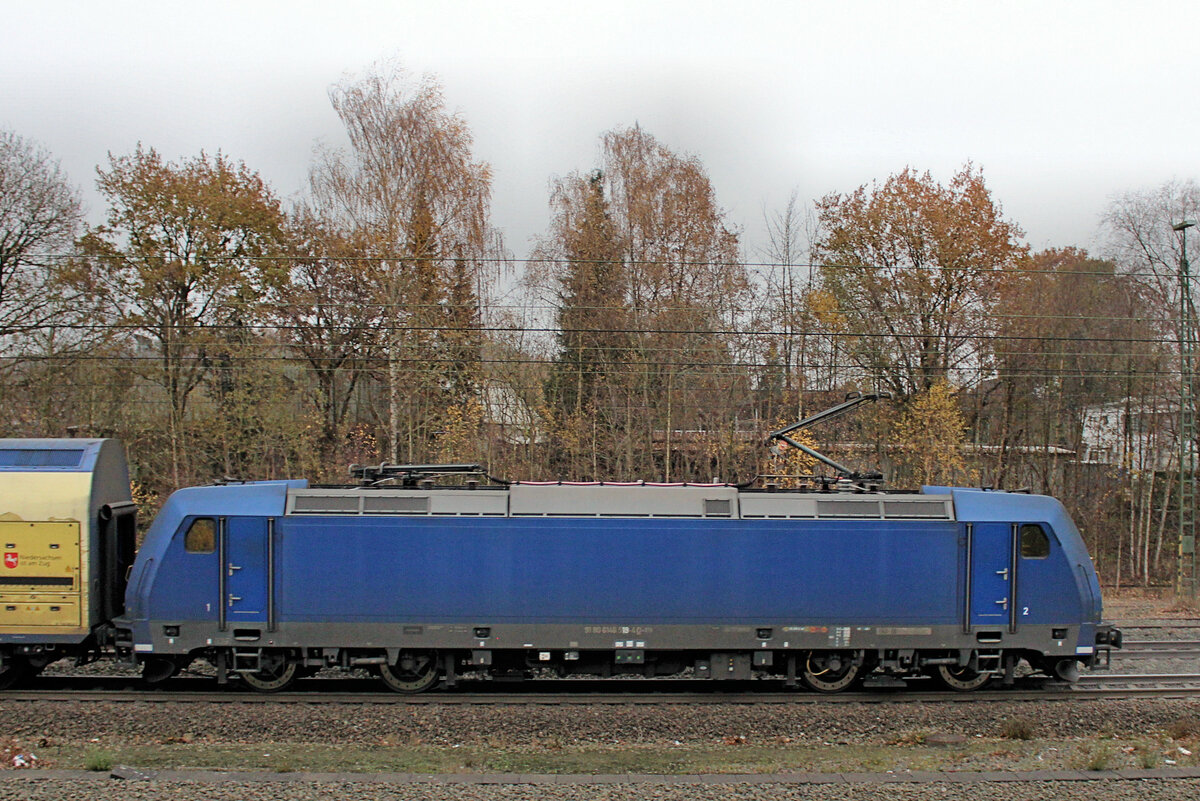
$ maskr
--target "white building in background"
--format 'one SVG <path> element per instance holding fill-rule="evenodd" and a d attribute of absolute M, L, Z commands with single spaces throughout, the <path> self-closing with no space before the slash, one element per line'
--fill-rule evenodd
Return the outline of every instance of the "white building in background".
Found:
<path fill-rule="evenodd" d="M 1084 413 L 1081 442 L 1083 451 L 1081 461 L 1096 464 L 1110 464 L 1136 470 L 1176 470 L 1178 449 L 1177 430 L 1177 400 L 1154 399 L 1147 403 L 1121 401 L 1087 408 Z"/>
<path fill-rule="evenodd" d="M 528 405 L 508 384 L 488 380 L 483 387 L 482 398 L 484 409 L 485 422 L 498 431 L 500 439 L 511 445 L 521 445 L 540 444 L 546 441 L 544 421 L 539 413 Z"/>

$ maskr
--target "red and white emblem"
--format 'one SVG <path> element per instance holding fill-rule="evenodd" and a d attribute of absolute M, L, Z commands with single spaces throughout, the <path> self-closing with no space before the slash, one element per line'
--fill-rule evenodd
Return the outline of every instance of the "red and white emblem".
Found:
<path fill-rule="evenodd" d="M 4 564 L 6 568 L 12 569 L 18 567 L 19 556 L 17 552 L 4 552 Z"/>

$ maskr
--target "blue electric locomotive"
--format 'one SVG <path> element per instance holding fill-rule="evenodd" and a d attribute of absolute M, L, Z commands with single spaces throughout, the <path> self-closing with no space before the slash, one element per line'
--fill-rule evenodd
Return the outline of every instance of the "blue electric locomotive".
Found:
<path fill-rule="evenodd" d="M 174 493 L 152 525 L 132 571 L 116 638 L 153 681 L 165 679 L 198 657 L 215 664 L 221 682 L 236 677 L 255 689 L 272 692 L 321 667 L 370 667 L 394 691 L 416 692 L 470 673 L 506 673 L 546 667 L 564 673 L 668 675 L 688 671 L 701 678 L 738 679 L 766 673 L 825 692 L 841 691 L 867 676 L 886 680 L 932 674 L 953 689 L 972 690 L 999 676 L 1012 679 L 1019 662 L 1070 681 L 1079 663 L 1097 666 L 1120 634 L 1102 621 L 1100 585 L 1079 533 L 1058 501 L 1045 496 L 929 486 L 920 493 L 754 490 L 725 485 L 512 484 L 504 487 L 436 487 L 410 479 L 405 485 L 313 489 L 298 480 L 193 488 Z"/>
<path fill-rule="evenodd" d="M 382 466 L 358 469 L 359 487 L 310 487 L 302 480 L 187 488 L 171 495 L 132 561 L 134 518 L 123 451 L 113 440 L 0 440 L 0 526 L 4 547 L 0 579 L 0 690 L 63 656 L 83 662 L 109 653 L 140 665 L 148 682 L 162 682 L 198 658 L 214 664 L 220 682 L 236 679 L 257 690 L 273 692 L 322 667 L 370 668 L 394 691 L 416 692 L 472 674 L 523 674 L 539 669 L 578 674 L 690 675 L 723 680 L 769 674 L 823 692 L 837 692 L 865 679 L 885 683 L 930 674 L 954 690 L 974 690 L 997 678 L 1011 682 L 1020 664 L 1072 681 L 1080 664 L 1103 668 L 1121 633 L 1103 621 L 1099 583 L 1081 537 L 1061 504 L 1047 496 L 930 486 L 917 493 L 889 492 L 787 436 L 789 432 L 846 411 L 875 396 L 861 396 L 770 435 L 834 468 L 838 476 L 799 491 L 714 484 L 583 484 L 469 481 L 434 487 L 437 474 L 479 472 L 469 465 Z"/>

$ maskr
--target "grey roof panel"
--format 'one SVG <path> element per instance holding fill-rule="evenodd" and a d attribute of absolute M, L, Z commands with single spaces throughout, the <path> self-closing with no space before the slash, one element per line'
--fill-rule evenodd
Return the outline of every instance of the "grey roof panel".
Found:
<path fill-rule="evenodd" d="M 287 514 L 345 515 L 565 517 L 808 519 L 906 519 L 955 520 L 951 495 L 906 495 L 770 492 L 739 492 L 736 487 L 627 485 L 515 484 L 507 489 L 409 489 L 337 488 L 291 489 L 288 494 Z"/>
<path fill-rule="evenodd" d="M 732 487 L 677 486 L 665 487 L 645 485 L 629 486 L 607 485 L 534 485 L 517 484 L 511 487 L 510 515 L 515 516 L 633 517 L 739 517 L 737 488 Z"/>

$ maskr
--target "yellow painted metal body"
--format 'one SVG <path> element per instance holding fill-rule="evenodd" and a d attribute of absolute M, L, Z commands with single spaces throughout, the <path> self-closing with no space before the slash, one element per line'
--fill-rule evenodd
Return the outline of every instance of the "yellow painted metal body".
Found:
<path fill-rule="evenodd" d="M 26 634 L 80 635 L 88 633 L 89 586 L 90 496 L 93 474 L 86 472 L 56 472 L 50 473 L 2 472 L 0 476 L 0 634 Z"/>

